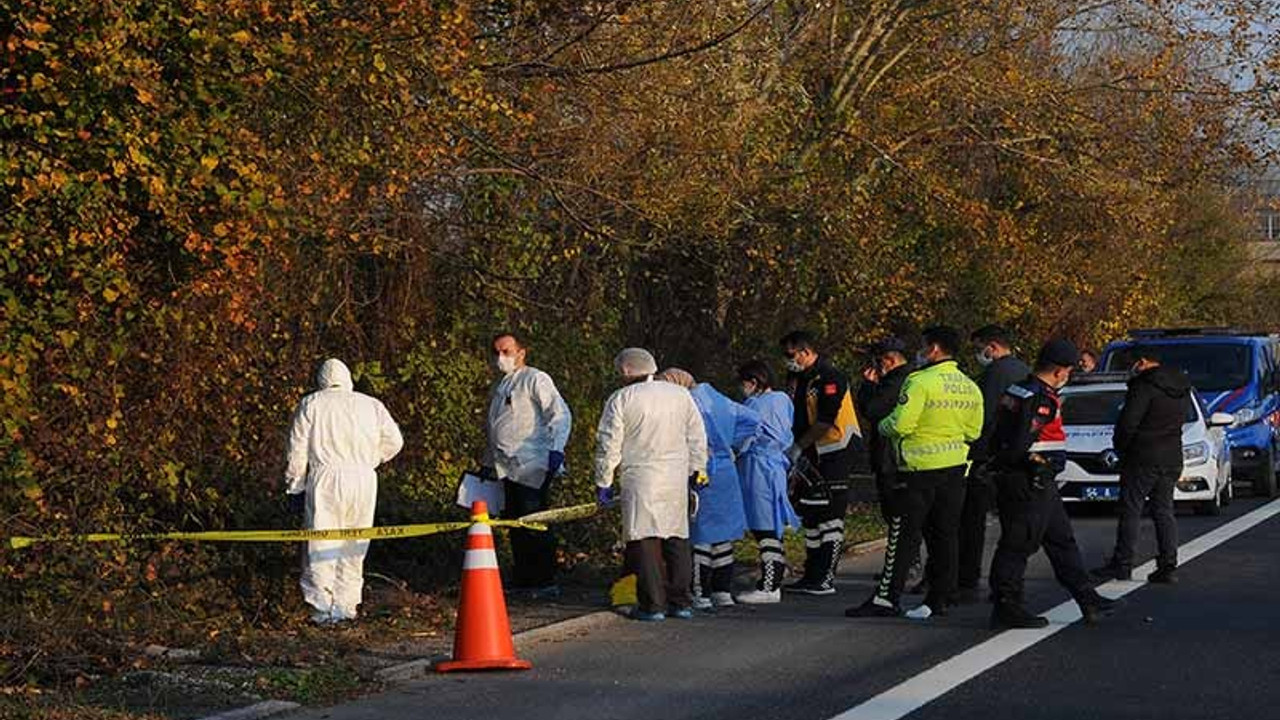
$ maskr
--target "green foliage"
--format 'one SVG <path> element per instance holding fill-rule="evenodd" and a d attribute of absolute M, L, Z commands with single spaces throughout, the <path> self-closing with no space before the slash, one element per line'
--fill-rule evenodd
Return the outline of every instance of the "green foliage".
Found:
<path fill-rule="evenodd" d="M 275 670 L 262 674 L 258 684 L 273 696 L 287 699 L 307 705 L 330 705 L 351 696 L 361 684 L 360 678 L 353 668 L 343 664 L 331 663 L 314 668 L 302 670 Z"/>

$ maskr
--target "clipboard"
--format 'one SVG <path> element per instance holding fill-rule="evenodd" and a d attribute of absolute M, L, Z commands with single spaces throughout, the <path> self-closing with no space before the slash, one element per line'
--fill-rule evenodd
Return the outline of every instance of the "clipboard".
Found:
<path fill-rule="evenodd" d="M 503 482 L 497 479 L 487 480 L 473 472 L 464 472 L 458 483 L 456 504 L 469 510 L 475 501 L 485 501 L 491 516 L 499 516 L 504 508 L 505 490 Z"/>

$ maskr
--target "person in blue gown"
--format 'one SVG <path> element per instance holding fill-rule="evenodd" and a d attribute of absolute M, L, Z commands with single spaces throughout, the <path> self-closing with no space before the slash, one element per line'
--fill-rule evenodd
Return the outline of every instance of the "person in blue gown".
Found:
<path fill-rule="evenodd" d="M 736 456 L 757 437 L 761 422 L 758 413 L 722 394 L 708 383 L 699 383 L 686 371 L 673 367 L 663 372 L 658 378 L 688 388 L 703 419 L 708 443 L 708 484 L 697 489 L 697 512 L 691 521 L 690 538 L 693 548 L 693 605 L 696 610 L 734 605 L 731 589 L 734 566 L 734 542 L 743 537 L 747 528 L 741 485 L 735 460 Z"/>
<path fill-rule="evenodd" d="M 743 506 L 747 524 L 757 542 L 760 556 L 760 576 L 755 589 L 737 596 L 736 601 L 747 604 L 767 604 L 780 602 L 782 580 L 787 566 L 782 541 L 785 527 L 800 527 L 800 521 L 788 498 L 787 486 L 790 463 L 786 452 L 792 445 L 793 402 L 788 394 L 773 389 L 774 377 L 767 364 L 753 360 L 738 369 L 745 406 L 760 417 L 760 428 L 756 436 L 738 457 L 737 462 L 743 497 Z"/>

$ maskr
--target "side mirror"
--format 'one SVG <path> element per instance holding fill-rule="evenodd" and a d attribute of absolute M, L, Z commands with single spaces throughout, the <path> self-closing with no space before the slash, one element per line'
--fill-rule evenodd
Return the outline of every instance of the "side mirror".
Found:
<path fill-rule="evenodd" d="M 1211 415 L 1208 421 L 1209 427 L 1228 427 L 1234 424 L 1235 420 L 1235 416 L 1229 413 L 1217 412 Z"/>

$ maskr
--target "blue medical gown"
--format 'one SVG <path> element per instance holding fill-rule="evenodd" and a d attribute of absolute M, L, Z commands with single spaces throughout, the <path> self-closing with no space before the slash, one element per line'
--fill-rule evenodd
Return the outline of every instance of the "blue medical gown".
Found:
<path fill-rule="evenodd" d="M 792 443 L 793 403 L 783 392 L 771 391 L 747 399 L 744 405 L 761 417 L 760 431 L 752 442 L 738 458 L 737 465 L 741 480 L 747 526 L 750 530 L 772 532 L 780 536 L 785 526 L 800 527 L 800 521 L 787 496 L 787 477 L 790 464 L 786 454 Z"/>
<path fill-rule="evenodd" d="M 729 399 L 707 384 L 699 384 L 690 391 L 703 419 L 708 441 L 708 467 L 709 485 L 699 490 L 699 510 L 691 525 L 690 536 L 692 543 L 703 545 L 733 541 L 742 537 L 746 529 L 746 517 L 744 513 L 742 488 L 735 462 L 735 453 L 757 436 L 761 423 L 759 413 Z"/>

